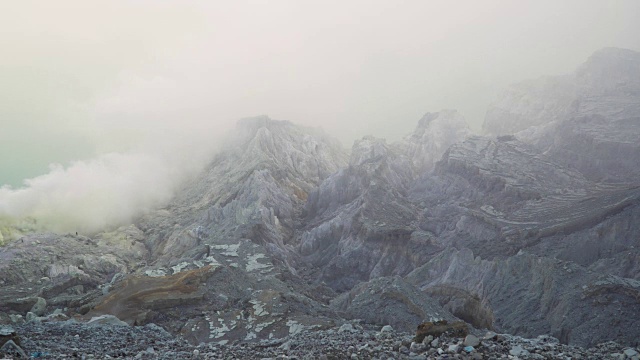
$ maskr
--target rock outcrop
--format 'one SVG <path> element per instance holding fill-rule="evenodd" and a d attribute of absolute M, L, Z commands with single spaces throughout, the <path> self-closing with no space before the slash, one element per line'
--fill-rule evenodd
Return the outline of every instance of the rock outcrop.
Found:
<path fill-rule="evenodd" d="M 397 145 L 403 148 L 403 152 L 410 160 L 416 172 L 420 174 L 433 170 L 435 164 L 449 147 L 454 144 L 465 140 L 471 133 L 463 116 L 454 110 L 443 110 L 436 113 L 427 113 L 420 119 L 416 128 L 412 134 L 406 137 Z"/>
<path fill-rule="evenodd" d="M 571 75 L 544 78 L 515 85 L 505 92 L 488 110 L 483 127 L 488 134 L 495 135 L 515 134 L 519 139 L 535 145 L 565 165 L 579 170 L 590 179 L 613 182 L 633 182 L 640 173 L 640 146 L 637 140 L 640 136 L 640 53 L 626 49 L 606 48 L 595 53 Z"/>
<path fill-rule="evenodd" d="M 129 325 L 157 324 L 195 344 L 208 343 L 213 347 L 249 342 L 286 351 L 294 349 L 286 340 L 304 337 L 312 331 L 325 334 L 356 334 L 363 329 L 356 324 L 386 326 L 413 332 L 419 323 L 464 320 L 475 337 L 480 336 L 473 327 L 531 337 L 549 334 L 568 344 L 591 346 L 609 339 L 632 345 L 640 335 L 640 224 L 640 146 L 639 54 L 619 49 L 606 49 L 595 54 L 573 74 L 515 85 L 488 112 L 485 127 L 490 136 L 473 136 L 455 110 L 425 114 L 412 134 L 395 143 L 367 136 L 356 142 L 348 155 L 336 141 L 320 131 L 262 117 L 242 120 L 218 155 L 200 175 L 190 180 L 168 205 L 136 220 L 134 224 L 90 237 L 54 234 L 21 234 L 0 249 L 0 321 L 36 331 L 57 327 L 77 329 L 75 325 L 46 325 L 69 317 L 82 321 L 108 314 Z M 446 336 L 435 342 L 400 344 L 392 351 L 406 356 L 424 354 L 435 356 L 477 351 L 453 342 L 444 350 L 438 341 L 449 341 Z M 490 336 L 485 354 L 525 355 L 536 347 L 517 340 L 512 348 Z M 127 328 L 104 333 L 125 334 Z M 354 349 L 334 354 L 358 354 Z"/>
<path fill-rule="evenodd" d="M 331 302 L 331 306 L 343 316 L 349 319 L 360 319 L 369 324 L 374 324 L 382 326 L 387 324 L 398 330 L 409 332 L 415 330 L 418 325 L 425 321 L 454 321 L 458 320 L 440 306 L 437 301 L 423 294 L 417 289 L 399 277 L 379 278 L 360 284 L 349 291 L 342 294 Z"/>
<path fill-rule="evenodd" d="M 425 260 L 418 248 L 431 249 L 429 236 L 415 230 L 420 208 L 410 197 L 409 193 L 417 177 L 432 172 L 435 162 L 451 144 L 464 140 L 470 133 L 462 117 L 454 110 L 445 110 L 438 113 L 428 113 L 420 120 L 414 133 L 398 143 L 387 144 L 385 140 L 366 137 L 354 143 L 348 167 L 327 178 L 309 197 L 306 206 L 305 226 L 299 236 L 299 251 L 305 261 L 313 265 L 315 275 L 338 291 L 348 290 L 359 282 L 382 276 L 405 275 L 418 264 Z"/>

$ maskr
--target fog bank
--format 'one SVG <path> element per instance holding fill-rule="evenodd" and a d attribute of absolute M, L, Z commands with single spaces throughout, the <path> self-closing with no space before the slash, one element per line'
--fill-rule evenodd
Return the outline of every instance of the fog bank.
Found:
<path fill-rule="evenodd" d="M 475 130 L 479 129 L 487 107 L 497 92 L 510 83 L 543 75 L 568 73 L 600 47 L 613 46 L 640 50 L 640 1 L 584 1 L 580 0 L 520 2 L 508 1 L 277 1 L 191 2 L 173 1 L 68 1 L 46 2 L 26 0 L 4 4 L 0 17 L 0 79 L 0 184 L 11 184 L 0 191 L 0 213 L 12 216 L 34 216 L 65 230 L 82 229 L 92 231 L 108 224 L 124 223 L 136 215 L 166 202 L 179 184 L 207 162 L 221 137 L 236 119 L 262 114 L 304 125 L 321 127 L 350 147 L 353 140 L 368 134 L 394 140 L 411 131 L 425 112 L 457 108 Z"/>

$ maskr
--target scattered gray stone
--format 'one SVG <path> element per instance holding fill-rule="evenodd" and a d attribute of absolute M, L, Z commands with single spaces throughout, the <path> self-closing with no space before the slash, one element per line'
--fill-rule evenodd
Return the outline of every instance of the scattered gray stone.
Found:
<path fill-rule="evenodd" d="M 145 325 L 145 328 L 149 329 L 153 331 L 158 332 L 162 334 L 166 337 L 170 337 L 173 336 L 162 327 L 154 323 L 149 323 Z"/>
<path fill-rule="evenodd" d="M 465 337 L 463 344 L 466 348 L 466 346 L 476 347 L 478 346 L 480 342 L 478 338 L 474 335 L 470 334 Z"/>
<path fill-rule="evenodd" d="M 39 321 L 39 320 L 38 316 L 34 313 L 32 312 L 28 312 L 26 315 L 26 321 L 28 322 L 35 321 Z"/>
<path fill-rule="evenodd" d="M 412 342 L 410 346 L 410 351 L 412 352 L 419 353 L 425 350 L 425 345 L 421 343 Z"/>
<path fill-rule="evenodd" d="M 387 325 L 383 326 L 380 332 L 382 333 L 389 332 L 393 332 L 393 327 L 390 325 Z"/>
<path fill-rule="evenodd" d="M 488 331 L 484 336 L 483 339 L 488 340 L 494 340 L 497 336 L 497 334 L 496 333 L 492 331 Z"/>
<path fill-rule="evenodd" d="M 38 318 L 38 319 L 42 319 L 44 321 L 63 321 L 69 319 L 69 318 L 66 314 L 62 313 L 54 313 L 50 314 L 45 317 Z"/>
<path fill-rule="evenodd" d="M 19 344 L 19 340 L 15 330 L 13 327 L 6 325 L 0 325 L 0 346 L 4 345 L 7 342 L 11 340 L 17 341 Z"/>
<path fill-rule="evenodd" d="M 31 312 L 38 316 L 43 316 L 46 310 L 47 303 L 45 299 L 41 297 L 37 297 L 36 303 L 33 305 L 30 311 Z"/>
<path fill-rule="evenodd" d="M 281 349 L 285 351 L 289 351 L 291 348 L 291 342 L 289 341 L 287 341 L 278 347 Z"/>
<path fill-rule="evenodd" d="M 12 323 L 17 324 L 25 323 L 24 322 L 25 320 L 23 316 L 19 314 L 10 314 L 9 317 Z"/>
<path fill-rule="evenodd" d="M 342 324 L 338 331 L 342 333 L 343 332 L 354 332 L 356 331 L 353 326 L 353 325 L 349 323 Z"/>
<path fill-rule="evenodd" d="M 625 349 L 623 353 L 624 353 L 624 355 L 631 358 L 632 357 L 638 355 L 638 352 L 636 350 L 629 348 L 627 349 Z"/>
<path fill-rule="evenodd" d="M 514 356 L 518 356 L 522 354 L 524 350 L 521 345 L 515 345 L 517 346 L 513 346 L 509 353 Z"/>
<path fill-rule="evenodd" d="M 19 346 L 12 340 L 10 340 L 0 347 L 0 354 L 4 353 L 4 354 L 8 355 L 15 356 L 22 358 L 27 358 L 27 356 L 23 349 Z"/>
<path fill-rule="evenodd" d="M 96 317 L 91 318 L 87 323 L 88 325 L 97 326 L 111 325 L 122 326 L 129 326 L 126 322 L 122 321 L 115 316 L 106 314 L 107 315 L 103 315 Z"/>

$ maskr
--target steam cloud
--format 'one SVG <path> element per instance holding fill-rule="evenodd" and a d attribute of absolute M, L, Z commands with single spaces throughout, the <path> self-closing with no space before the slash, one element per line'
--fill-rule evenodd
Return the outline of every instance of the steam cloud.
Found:
<path fill-rule="evenodd" d="M 0 15 L 0 76 L 3 80 L 0 90 L 0 171 L 20 173 L 22 167 L 8 168 L 14 158 L 23 165 L 36 158 L 41 162 L 87 159 L 90 153 L 80 157 L 48 158 L 47 147 L 57 149 L 77 143 L 93 146 L 94 159 L 52 166 L 49 173 L 26 180 L 23 186 L 0 188 L 0 216 L 33 216 L 59 230 L 97 231 L 104 226 L 122 224 L 141 213 L 167 202 L 182 181 L 203 168 L 233 119 L 264 114 L 306 125 L 321 126 L 348 146 L 355 138 L 369 134 L 394 140 L 411 131 L 423 113 L 448 108 L 458 109 L 476 130 L 495 92 L 513 82 L 542 75 L 566 73 L 604 45 L 640 49 L 639 3 L 633 0 L 609 2 L 576 0 L 505 3 L 499 0 L 455 2 L 338 1 L 196 2 L 186 3 L 179 1 L 100 2 L 73 0 L 48 3 L 27 0 L 5 4 Z"/>
<path fill-rule="evenodd" d="M 167 203 L 181 184 L 199 171 L 212 159 L 231 123 L 209 118 L 195 105 L 186 107 L 180 94 L 190 84 L 158 76 L 146 78 L 134 74 L 122 73 L 120 84 L 112 92 L 95 99 L 83 115 L 92 119 L 83 130 L 83 134 L 91 139 L 101 151 L 97 157 L 83 161 L 74 161 L 67 166 L 51 164 L 49 173 L 25 180 L 23 187 L 15 188 L 7 186 L 0 188 L 0 216 L 15 218 L 31 217 L 36 219 L 41 226 L 57 231 L 78 231 L 92 233 L 110 227 L 126 224 L 136 217 Z M 67 106 L 75 111 L 82 111 L 80 106 Z"/>
<path fill-rule="evenodd" d="M 197 173 L 212 155 L 216 137 L 212 136 L 206 143 L 194 137 L 187 152 L 186 143 L 182 142 L 163 147 L 146 147 L 122 153 L 108 153 L 88 161 L 76 161 L 67 167 L 57 164 L 52 164 L 49 173 L 25 181 L 25 187 L 14 189 L 7 186 L 0 188 L 0 215 L 15 217 L 32 217 L 47 228 L 59 231 L 78 231 L 92 233 L 110 226 L 121 225 L 131 221 L 134 217 L 161 206 L 171 199 L 175 191 L 185 179 Z"/>

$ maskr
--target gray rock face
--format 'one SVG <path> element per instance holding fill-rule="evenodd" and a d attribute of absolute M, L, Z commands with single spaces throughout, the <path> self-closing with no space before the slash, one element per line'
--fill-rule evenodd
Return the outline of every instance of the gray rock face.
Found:
<path fill-rule="evenodd" d="M 91 318 L 87 323 L 88 325 L 95 326 L 106 326 L 104 325 L 113 326 L 128 326 L 128 324 L 127 323 L 122 321 L 116 317 L 112 315 L 101 315 L 103 316 L 99 316 Z"/>
<path fill-rule="evenodd" d="M 185 187 L 168 207 L 146 216 L 133 225 L 89 238 L 50 234 L 29 236 L 0 249 L 0 266 L 6 275 L 0 295 L 12 300 L 25 298 L 19 303 L 0 301 L 1 310 L 25 313 L 36 303 L 38 293 L 52 306 L 66 307 L 70 315 L 83 314 L 87 320 L 110 313 L 132 326 L 155 322 L 195 343 L 278 338 L 306 329 L 332 325 L 339 317 L 323 305 L 334 295 L 330 289 L 315 285 L 309 286 L 295 275 L 296 253 L 291 240 L 308 194 L 325 178 L 346 164 L 347 157 L 336 141 L 318 131 L 260 117 L 240 122 L 233 138 L 203 174 Z M 46 275 L 51 282 L 36 283 Z"/>
<path fill-rule="evenodd" d="M 420 174 L 433 170 L 436 162 L 439 161 L 444 152 L 452 145 L 462 141 L 472 134 L 471 133 L 464 118 L 456 110 L 443 110 L 436 113 L 427 113 L 420 119 L 414 132 L 397 145 L 402 148 L 403 152 L 409 159 L 417 173 Z"/>
<path fill-rule="evenodd" d="M 638 325 L 637 317 L 633 315 L 640 311 L 640 307 L 635 298 L 636 281 L 612 276 L 605 277 L 573 263 L 529 254 L 524 254 L 501 260 L 482 260 L 467 249 L 449 250 L 439 255 L 407 276 L 408 281 L 425 290 L 442 285 L 463 289 L 480 296 L 491 309 L 495 319 L 493 326 L 501 331 L 512 333 L 551 334 L 563 342 L 584 346 L 606 340 L 628 342 L 637 335 L 634 330 Z M 615 318 L 615 324 L 610 323 Z M 610 324 L 605 327 L 600 324 Z"/>
<path fill-rule="evenodd" d="M 538 146 L 559 161 L 580 171 L 589 178 L 598 181 L 633 183 L 640 173 L 640 146 L 637 140 L 640 136 L 640 106 L 630 111 L 629 117 L 622 117 L 615 119 L 595 110 L 585 111 L 585 115 L 580 115 L 558 124 L 546 134 L 548 143 L 542 143 Z M 606 104 L 606 106 L 617 109 L 624 108 L 626 104 Z M 634 100 L 640 100 L 640 95 Z"/>
<path fill-rule="evenodd" d="M 39 297 L 38 296 L 36 302 L 31 309 L 31 312 L 38 316 L 41 316 L 45 314 L 47 304 L 45 299 Z"/>
<path fill-rule="evenodd" d="M 526 81 L 512 85 L 502 92 L 490 106 L 486 114 L 483 129 L 485 133 L 493 136 L 514 134 L 528 129 L 532 132 L 536 131 L 542 131 L 546 125 L 565 119 L 571 114 L 578 91 L 578 87 L 572 76 L 555 76 Z"/>
<path fill-rule="evenodd" d="M 367 138 L 354 146 L 351 166 L 324 181 L 307 203 L 308 226 L 301 235 L 301 254 L 317 268 L 315 275 L 339 291 L 351 288 L 353 283 L 387 275 L 405 275 L 408 269 L 419 269 L 448 251 L 470 251 L 472 266 L 452 273 L 449 267 L 427 267 L 431 276 L 439 280 L 426 284 L 416 280 L 415 284 L 454 314 L 473 324 L 529 336 L 551 332 L 565 342 L 587 345 L 606 339 L 631 339 L 634 335 L 620 335 L 610 327 L 591 328 L 617 316 L 618 307 L 607 306 L 601 311 L 596 303 L 602 300 L 584 299 L 583 287 L 589 289 L 600 280 L 592 274 L 616 276 L 616 300 L 635 312 L 633 289 L 628 280 L 638 279 L 638 226 L 631 223 L 637 214 L 640 197 L 637 179 L 630 175 L 640 167 L 635 165 L 640 156 L 633 148 L 637 142 L 631 141 L 640 125 L 627 117 L 640 100 L 633 97 L 633 81 L 622 90 L 614 85 L 606 85 L 610 90 L 598 92 L 572 77 L 549 79 L 539 92 L 524 91 L 544 109 L 539 111 L 535 107 L 521 109 L 523 123 L 505 133 L 520 131 L 516 136 L 472 137 L 451 146 L 432 172 L 419 174 L 406 147 L 386 145 L 382 140 Z M 380 238 L 365 230 L 369 220 L 403 230 L 402 246 L 394 246 L 391 237 L 371 247 Z M 606 59 L 613 50 L 608 50 L 592 59 L 576 74 L 582 79 L 592 72 L 606 77 Z M 513 278 L 504 273 L 475 278 L 482 271 L 478 259 L 490 262 L 492 267 L 519 268 L 522 274 Z M 554 283 L 563 293 L 544 287 L 521 294 L 517 283 L 528 284 L 532 278 Z M 603 96 L 623 97 L 626 104 L 616 117 L 607 111 L 615 106 Z M 573 141 L 565 128 L 583 136 L 606 138 L 600 146 L 588 141 Z M 599 121 L 579 120 L 577 115 L 598 110 Z M 574 307 L 580 310 L 557 321 L 558 312 Z M 561 149 L 567 149 L 581 159 L 573 159 L 561 154 Z M 545 265 L 536 267 L 530 258 L 519 254 L 534 256 Z M 557 259 L 568 262 L 567 268 L 553 265 Z M 600 313 L 587 322 L 582 319 L 587 313 Z M 445 265 L 457 264 L 460 259 L 446 258 Z M 529 308 L 519 304 L 523 297 L 530 300 Z M 383 186 L 377 193 L 370 189 L 371 184 Z M 629 330 L 637 325 L 625 322 L 622 327 Z M 605 179 L 616 180 L 613 184 L 598 182 Z M 380 264 L 384 264 L 384 273 L 376 272 Z M 546 101 L 557 101 L 555 106 L 547 106 Z M 571 266 L 582 268 L 579 276 Z M 620 176 L 600 176 L 606 172 Z M 588 107 L 584 96 L 589 91 Z M 579 94 L 584 102 L 574 100 Z"/>
<path fill-rule="evenodd" d="M 298 127 L 286 121 L 275 121 L 265 117 L 242 120 L 238 125 L 234 138 L 214 160 L 203 175 L 186 186 L 167 209 L 148 216 L 141 222 L 140 227 L 147 231 L 149 246 L 162 258 L 177 262 L 182 254 L 193 256 L 188 252 L 205 251 L 206 245 L 237 243 L 238 239 L 247 238 L 266 246 L 272 255 L 290 265 L 292 248 L 291 241 L 297 220 L 309 193 L 325 178 L 346 164 L 346 155 L 336 141 L 317 130 Z"/>
<path fill-rule="evenodd" d="M 587 345 L 606 339 L 628 339 L 632 336 L 595 325 L 618 317 L 622 308 L 634 312 L 638 310 L 629 281 L 638 277 L 637 226 L 628 222 L 635 216 L 640 204 L 640 189 L 636 186 L 629 187 L 593 183 L 576 171 L 568 169 L 533 147 L 512 139 L 498 140 L 476 137 L 451 147 L 438 165 L 434 174 L 421 179 L 413 189 L 414 194 L 433 206 L 424 209 L 420 229 L 432 233 L 441 243 L 453 245 L 456 250 L 449 248 L 406 277 L 410 281 L 435 298 L 455 315 L 477 326 L 496 328 L 507 332 L 532 335 L 550 333 L 566 342 Z M 591 298 L 585 291 L 601 280 L 598 275 L 609 274 L 618 280 L 612 281 L 627 290 L 617 289 L 616 305 Z M 442 261 L 442 268 L 437 258 L 449 252 L 460 254 Z M 620 325 L 624 329 L 634 328 L 636 324 L 625 319 Z M 470 263 L 469 267 L 458 268 L 463 263 Z M 437 281 L 424 282 L 430 276 Z"/>
<path fill-rule="evenodd" d="M 9 340 L 0 347 L 0 354 L 5 354 L 13 357 L 14 356 L 20 358 L 26 358 L 28 357 L 22 348 L 15 343 L 14 341 L 10 340 Z"/>
<path fill-rule="evenodd" d="M 631 182 L 638 176 L 640 167 L 640 146 L 637 140 L 640 136 L 640 53 L 623 49 L 607 48 L 594 53 L 574 74 L 560 77 L 550 77 L 515 85 L 505 92 L 488 110 L 483 127 L 486 132 L 493 135 L 515 134 L 520 139 L 535 145 L 565 165 L 576 168 L 593 180 L 603 181 Z"/>
<path fill-rule="evenodd" d="M 170 204 L 137 220 L 134 224 L 90 237 L 53 234 L 29 234 L 0 248 L 0 323 L 22 318 L 30 311 L 34 320 L 23 327 L 36 329 L 58 319 L 47 312 L 55 308 L 84 321 L 107 313 L 131 325 L 155 323 L 191 342 L 227 346 L 235 341 L 263 343 L 295 338 L 313 330 L 332 329 L 350 320 L 410 331 L 421 321 L 459 318 L 477 327 L 528 336 L 550 334 L 568 344 L 591 345 L 610 339 L 632 345 L 640 335 L 640 251 L 640 215 L 638 86 L 637 53 L 610 49 L 597 53 L 574 74 L 516 85 L 488 113 L 485 129 L 497 136 L 471 136 L 458 113 L 446 111 L 424 115 L 413 134 L 394 144 L 368 136 L 355 143 L 349 156 L 335 141 L 319 131 L 261 117 L 241 121 L 230 140 L 205 171 L 185 185 Z M 448 356 L 447 351 L 468 351 L 445 339 L 424 343 L 401 342 L 395 351 L 407 356 Z M 280 342 L 277 351 L 297 351 L 294 343 Z M 513 349 L 496 344 L 495 353 L 504 354 Z M 351 324 L 352 331 L 335 332 L 347 336 L 363 330 Z M 538 347 L 517 342 L 523 353 Z M 140 328 L 134 326 L 113 330 L 119 334 Z M 151 356 L 151 352 L 136 348 L 136 353 Z M 355 348 L 343 354 L 359 356 Z"/>
<path fill-rule="evenodd" d="M 334 288 L 342 291 L 349 289 L 359 282 L 373 277 L 406 274 L 410 269 L 410 254 L 406 245 L 411 239 L 410 223 L 415 220 L 417 211 L 408 200 L 407 192 L 413 173 L 395 149 L 391 148 L 382 140 L 369 137 L 355 143 L 349 167 L 328 178 L 310 196 L 306 206 L 306 223 L 310 224 L 300 235 L 299 251 L 305 261 L 322 271 L 321 278 Z M 396 266 L 400 261 L 409 265 L 403 269 Z"/>
<path fill-rule="evenodd" d="M 440 163 L 434 175 L 417 182 L 413 189 L 414 196 L 434 205 L 424 209 L 422 228 L 435 234 L 438 238 L 458 241 L 471 248 L 483 257 L 513 255 L 523 247 L 531 246 L 545 237 L 568 234 L 592 227 L 638 202 L 638 187 L 597 184 L 588 180 L 578 172 L 564 167 L 533 147 L 515 140 L 505 141 L 476 137 L 451 147 Z M 459 217 L 455 227 L 444 227 L 442 219 L 454 215 Z M 497 238 L 502 241 L 490 241 Z"/>
<path fill-rule="evenodd" d="M 86 313 L 93 303 L 102 293 L 99 286 L 108 282 L 118 273 L 127 273 L 139 267 L 149 254 L 139 237 L 131 236 L 131 228 L 121 228 L 122 236 L 115 237 L 110 233 L 104 233 L 92 239 L 84 236 L 49 234 L 32 234 L 10 243 L 0 249 L 0 271 L 3 275 L 3 284 L 0 288 L 0 310 L 19 315 L 25 316 L 28 311 L 37 316 L 45 315 L 47 308 L 66 308 L 75 313 Z"/>
<path fill-rule="evenodd" d="M 331 306 L 347 318 L 361 319 L 370 324 L 389 324 L 395 329 L 408 332 L 414 331 L 420 323 L 427 321 L 435 321 L 442 320 L 453 321 L 458 320 L 439 305 L 437 301 L 423 295 L 414 287 L 399 277 L 379 278 L 360 284 L 349 291 L 342 294 L 331 302 Z"/>
<path fill-rule="evenodd" d="M 127 302 L 121 303 L 121 298 L 127 298 L 130 303 L 143 302 L 139 307 L 145 311 L 123 312 L 123 319 L 140 323 L 155 322 L 181 334 L 192 342 L 214 342 L 222 344 L 232 341 L 277 338 L 309 328 L 330 326 L 339 317 L 321 305 L 332 290 L 305 284 L 295 275 L 298 258 L 292 241 L 308 194 L 325 178 L 347 164 L 347 157 L 337 142 L 319 131 L 296 126 L 288 122 L 259 117 L 241 121 L 229 142 L 201 176 L 189 183 L 167 208 L 145 217 L 136 225 L 144 230 L 154 263 L 135 278 L 126 279 L 122 286 L 113 289 L 123 295 L 104 298 L 104 302 L 94 309 L 99 312 L 127 308 Z M 143 295 L 166 287 L 173 289 L 162 301 Z"/>
<path fill-rule="evenodd" d="M 366 137 L 356 142 L 352 148 L 349 166 L 326 179 L 309 197 L 306 206 L 305 226 L 299 236 L 299 251 L 305 261 L 317 268 L 314 274 L 338 291 L 348 290 L 361 281 L 382 276 L 405 275 L 424 259 L 416 249 L 425 246 L 430 249 L 428 235 L 415 230 L 419 209 L 409 197 L 409 191 L 420 174 L 429 173 L 433 168 L 435 162 L 450 145 L 467 137 L 470 133 L 463 119 L 455 110 L 445 110 L 438 113 L 427 113 L 420 121 L 414 133 L 398 143 L 388 144 L 382 139 Z"/>

